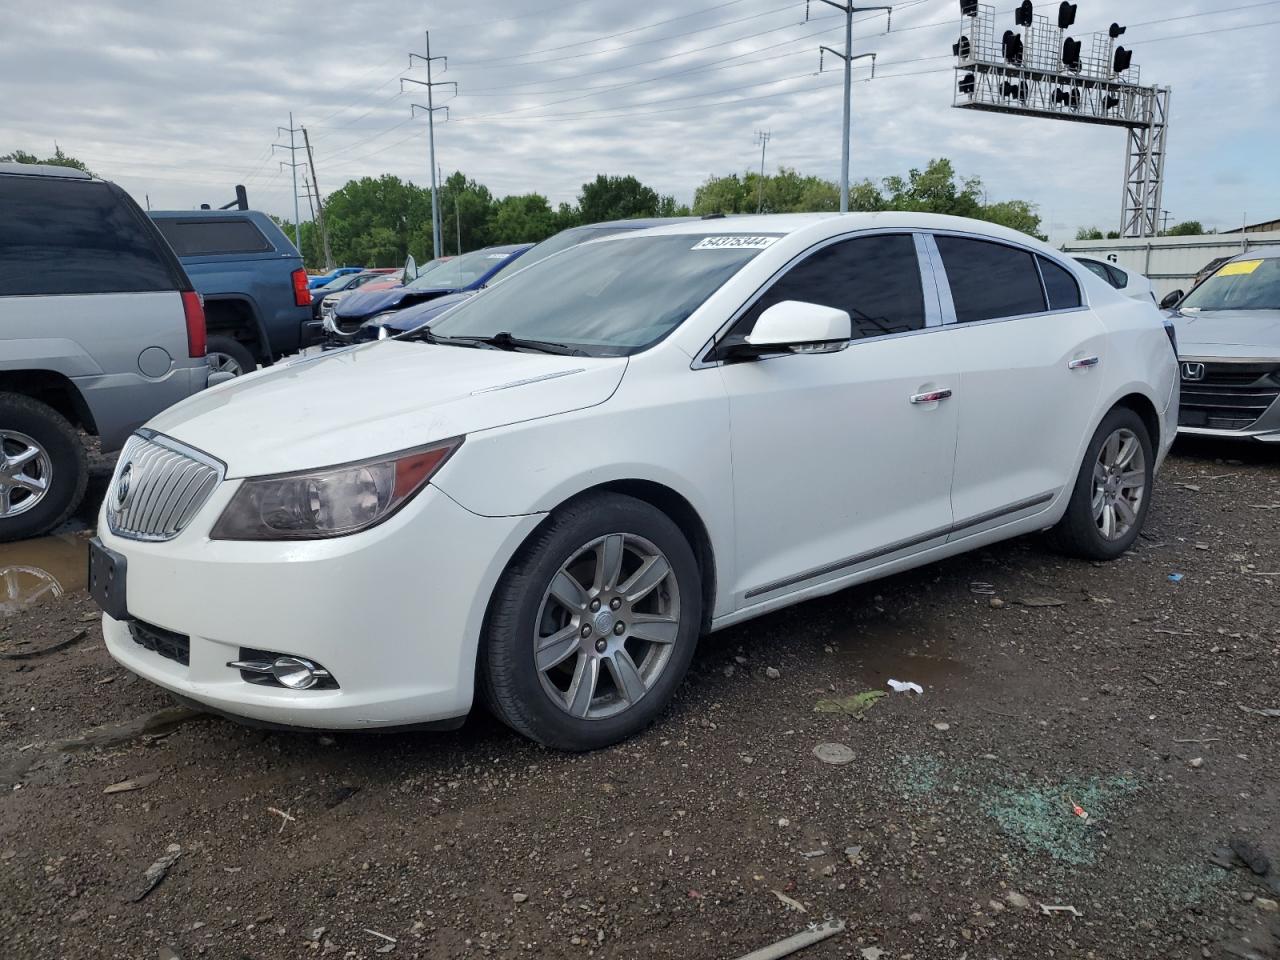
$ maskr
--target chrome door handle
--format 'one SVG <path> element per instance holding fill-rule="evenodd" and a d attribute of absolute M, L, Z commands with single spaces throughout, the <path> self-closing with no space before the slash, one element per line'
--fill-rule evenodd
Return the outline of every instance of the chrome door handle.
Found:
<path fill-rule="evenodd" d="M 912 395 L 909 399 L 911 404 L 921 404 L 935 402 L 947 399 L 952 396 L 952 391 L 948 388 L 944 388 L 933 391 Z"/>
<path fill-rule="evenodd" d="M 1072 369 L 1091 368 L 1097 366 L 1100 362 L 1099 356 L 1090 356 L 1071 360 L 1068 364 L 1068 369 Z"/>

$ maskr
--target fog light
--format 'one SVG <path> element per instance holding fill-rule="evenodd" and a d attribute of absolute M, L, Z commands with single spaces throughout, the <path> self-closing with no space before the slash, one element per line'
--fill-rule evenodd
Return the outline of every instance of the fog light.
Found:
<path fill-rule="evenodd" d="M 328 672 L 315 664 L 302 658 L 286 656 L 277 658 L 271 666 L 271 674 L 280 684 L 293 689 L 308 689 L 316 685 L 321 679 L 329 676 Z"/>

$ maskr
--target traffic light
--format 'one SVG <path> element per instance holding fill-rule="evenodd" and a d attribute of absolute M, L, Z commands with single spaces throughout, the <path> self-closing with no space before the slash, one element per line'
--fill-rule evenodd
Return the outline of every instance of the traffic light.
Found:
<path fill-rule="evenodd" d="M 1118 74 L 1127 70 L 1131 67 L 1132 52 L 1123 47 L 1117 47 L 1114 53 L 1113 60 L 1113 71 Z"/>
<path fill-rule="evenodd" d="M 960 0 L 960 7 L 962 16 L 976 17 L 978 13 L 978 0 Z"/>
<path fill-rule="evenodd" d="M 970 95 L 975 91 L 975 78 L 973 73 L 967 73 L 959 81 L 958 87 L 960 94 Z"/>
<path fill-rule="evenodd" d="M 1033 5 L 1031 0 L 1025 0 L 1015 9 L 1015 24 L 1022 26 L 1031 26 L 1033 22 Z"/>
<path fill-rule="evenodd" d="M 1082 69 L 1081 51 L 1082 47 L 1081 41 L 1075 40 L 1069 37 L 1064 40 L 1062 51 L 1062 61 L 1065 67 L 1071 70 L 1078 72 Z"/>
<path fill-rule="evenodd" d="M 1126 32 L 1126 27 L 1122 26 L 1117 23 L 1113 22 L 1110 26 L 1108 33 L 1110 38 L 1114 40 Z"/>
<path fill-rule="evenodd" d="M 969 38 L 962 35 L 957 42 L 953 44 L 953 54 L 962 60 L 969 59 L 971 55 L 971 44 Z"/>
<path fill-rule="evenodd" d="M 1007 62 L 1014 65 L 1021 65 L 1023 58 L 1023 43 L 1020 35 L 1008 29 L 1003 35 L 1002 44 L 1003 55 Z"/>
<path fill-rule="evenodd" d="M 1053 100 L 1056 103 L 1069 106 L 1073 110 L 1079 109 L 1079 91 L 1075 89 L 1068 91 L 1062 88 L 1059 88 L 1054 91 Z"/>
<path fill-rule="evenodd" d="M 1070 3 L 1063 0 L 1059 7 L 1058 18 L 1058 28 L 1065 30 L 1074 24 L 1076 18 L 1077 4 Z"/>

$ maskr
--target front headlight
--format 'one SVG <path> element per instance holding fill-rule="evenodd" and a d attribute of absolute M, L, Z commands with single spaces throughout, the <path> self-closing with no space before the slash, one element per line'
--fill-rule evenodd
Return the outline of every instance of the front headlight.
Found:
<path fill-rule="evenodd" d="M 389 518 L 418 492 L 463 442 L 460 437 L 379 458 L 309 471 L 246 479 L 223 511 L 210 535 L 213 540 L 305 540 L 338 537 L 365 530 Z"/>

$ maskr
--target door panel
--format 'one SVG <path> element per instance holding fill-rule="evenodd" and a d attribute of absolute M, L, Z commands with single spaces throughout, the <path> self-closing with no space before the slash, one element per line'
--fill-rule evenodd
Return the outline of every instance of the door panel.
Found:
<path fill-rule="evenodd" d="M 1094 418 L 1100 385 L 1099 366 L 1105 362 L 1105 330 L 1088 307 L 1069 308 L 1080 301 L 1078 289 L 1066 289 L 1075 281 L 1054 265 L 1048 292 L 1056 311 L 1041 297 L 1036 313 L 1008 319 L 997 318 L 1001 309 L 1034 307 L 1034 283 L 1018 273 L 1021 263 L 1035 277 L 1040 276 L 1035 257 L 1026 251 L 987 242 L 971 244 L 966 251 L 955 238 L 939 238 L 943 267 L 948 274 L 964 273 L 949 284 L 957 316 L 981 319 L 947 325 L 939 341 L 959 371 L 960 407 L 952 500 L 958 537 L 1046 508 L 1052 496 L 1075 480 L 1079 449 Z M 983 248 L 990 248 L 991 268 L 983 264 Z M 992 285 L 1003 292 L 991 295 Z"/>
<path fill-rule="evenodd" d="M 721 372 L 730 401 L 738 556 L 735 598 L 739 606 L 842 576 L 873 560 L 886 547 L 907 543 L 899 549 L 921 549 L 921 536 L 940 541 L 952 520 L 950 494 L 958 409 L 956 398 L 912 404 L 912 396 L 955 386 L 950 360 L 936 350 L 940 330 L 867 341 L 836 354 L 786 356 L 722 367 Z M 868 559 L 823 571 L 863 556 Z"/>

